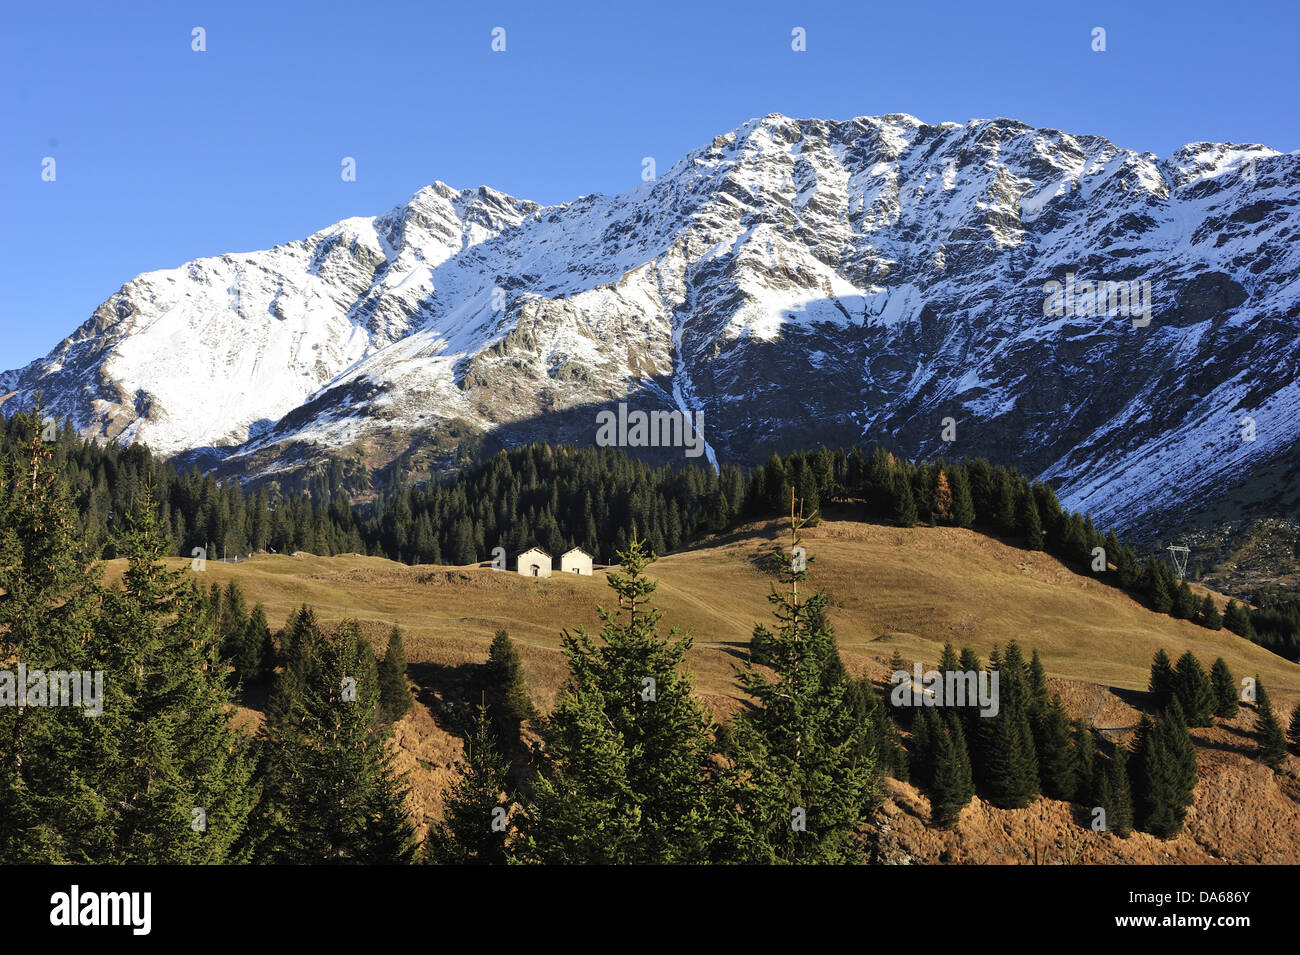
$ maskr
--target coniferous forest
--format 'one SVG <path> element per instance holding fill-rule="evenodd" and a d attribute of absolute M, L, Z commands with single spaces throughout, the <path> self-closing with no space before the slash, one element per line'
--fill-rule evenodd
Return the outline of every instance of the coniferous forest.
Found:
<path fill-rule="evenodd" d="M 555 555 L 578 545 L 600 562 L 610 562 L 636 532 L 657 555 L 669 553 L 739 522 L 781 516 L 793 491 L 808 509 L 849 519 L 970 527 L 1028 549 L 1048 551 L 1083 572 L 1130 592 L 1153 610 L 1215 629 L 1225 628 L 1292 660 L 1300 653 L 1300 596 L 1279 587 L 1262 591 L 1254 608 L 1231 602 L 1223 614 L 1177 579 L 1168 560 L 1135 554 L 1112 533 L 1103 534 L 1086 515 L 1064 512 L 1050 486 L 984 460 L 912 462 L 880 449 L 817 450 L 772 457 L 758 468 L 650 465 L 618 449 L 531 445 L 501 452 L 438 482 L 373 488 L 363 467 L 334 461 L 287 494 L 271 481 L 251 488 L 196 473 L 181 474 L 142 447 L 99 446 L 64 427 L 45 429 L 54 462 L 64 470 L 79 527 L 94 555 L 116 557 L 114 530 L 150 482 L 167 554 L 189 557 L 200 547 L 209 559 L 233 559 L 257 552 L 374 555 L 408 563 L 466 564 L 491 560 L 497 547 L 509 558 L 535 544 Z M 0 460 L 11 462 L 25 435 L 38 426 L 39 415 L 13 414 L 0 432 Z"/>

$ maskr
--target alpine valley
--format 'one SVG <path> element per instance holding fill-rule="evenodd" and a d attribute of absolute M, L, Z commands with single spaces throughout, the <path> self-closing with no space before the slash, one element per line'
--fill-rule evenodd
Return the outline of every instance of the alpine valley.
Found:
<path fill-rule="evenodd" d="M 1064 505 L 1138 537 L 1255 518 L 1294 518 L 1300 510 L 1300 156 L 1257 145 L 1189 144 L 1165 159 L 1120 148 L 1106 140 L 1000 119 L 930 125 L 903 114 L 830 121 L 772 115 L 731 130 L 630 191 L 547 207 L 485 188 L 458 190 L 437 181 L 381 216 L 352 218 L 270 250 L 208 258 L 131 278 L 47 356 L 0 377 L 6 412 L 42 397 L 49 412 L 99 440 L 145 443 L 157 453 L 247 481 L 285 480 L 340 456 L 378 469 L 403 461 L 436 471 L 473 450 L 537 440 L 594 443 L 598 411 L 618 407 L 703 414 L 707 459 L 752 465 L 790 447 L 881 445 L 907 457 L 988 457 L 1054 484 Z M 1044 314 L 1047 283 L 1150 282 L 1151 323 L 1139 326 L 1125 315 Z"/>

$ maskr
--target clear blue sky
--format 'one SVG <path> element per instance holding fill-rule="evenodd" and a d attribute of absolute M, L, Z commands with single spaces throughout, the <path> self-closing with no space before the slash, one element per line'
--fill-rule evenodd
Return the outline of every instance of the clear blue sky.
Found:
<path fill-rule="evenodd" d="M 302 237 L 345 216 L 379 214 L 437 178 L 460 188 L 484 184 L 547 204 L 630 188 L 639 182 L 642 156 L 655 156 L 661 170 L 714 135 L 769 112 L 832 118 L 906 111 L 932 123 L 1002 116 L 1073 132 L 1103 134 L 1121 146 L 1165 154 L 1189 140 L 1260 142 L 1285 151 L 1300 148 L 1297 69 L 1300 5 L 1295 2 L 890 2 L 767 2 L 434 3 L 373 0 L 199 3 L 96 0 L 84 3 L 4 3 L 0 34 L 0 369 L 17 367 L 47 352 L 131 276 L 208 255 L 254 250 Z M 343 156 L 357 158 L 357 182 L 340 180 Z M 1091 30 L 1107 29 L 1107 52 L 1091 51 Z M 791 51 L 792 28 L 806 29 L 807 52 Z M 506 29 L 506 53 L 491 51 L 491 30 Z M 206 53 L 190 50 L 195 26 L 206 29 Z M 45 156 L 56 158 L 56 182 L 40 179 Z"/>

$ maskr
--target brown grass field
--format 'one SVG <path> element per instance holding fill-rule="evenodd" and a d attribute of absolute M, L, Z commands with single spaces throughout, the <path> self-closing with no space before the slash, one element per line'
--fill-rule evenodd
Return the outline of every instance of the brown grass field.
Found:
<path fill-rule="evenodd" d="M 1227 631 L 1213 631 L 1149 611 L 1124 592 L 1072 572 L 1053 557 L 1016 548 L 968 530 L 944 527 L 897 528 L 846 521 L 826 521 L 804 531 L 813 586 L 827 589 L 837 639 L 849 669 L 881 677 L 895 648 L 908 660 L 935 664 L 945 641 L 975 649 L 984 659 L 993 646 L 1017 638 L 1027 653 L 1037 647 L 1050 676 L 1125 690 L 1145 690 L 1152 655 L 1162 646 L 1174 660 L 1188 649 L 1207 667 L 1221 655 L 1238 678 L 1258 673 L 1284 712 L 1300 698 L 1300 667 Z M 301 603 L 311 604 L 326 624 L 355 617 L 381 653 L 391 624 L 404 629 L 408 663 L 450 666 L 483 661 L 495 630 L 505 627 L 519 646 L 532 692 L 541 709 L 550 709 L 565 674 L 559 639 L 564 628 L 599 629 L 596 607 L 613 603 L 603 568 L 587 579 L 557 573 L 550 579 L 525 578 L 485 566 L 408 566 L 375 557 L 258 555 L 237 565 L 208 561 L 202 583 L 238 581 L 250 604 L 263 603 L 273 630 Z M 740 695 L 733 675 L 757 622 L 772 622 L 766 595 L 777 580 L 763 557 L 788 544 L 788 523 L 755 524 L 653 562 L 648 572 L 659 581 L 656 601 L 666 625 L 690 631 L 695 643 L 688 659 L 700 695 L 721 712 L 729 709 Z M 106 580 L 119 578 L 124 561 L 108 561 Z M 190 562 L 177 557 L 168 564 L 183 569 Z"/>

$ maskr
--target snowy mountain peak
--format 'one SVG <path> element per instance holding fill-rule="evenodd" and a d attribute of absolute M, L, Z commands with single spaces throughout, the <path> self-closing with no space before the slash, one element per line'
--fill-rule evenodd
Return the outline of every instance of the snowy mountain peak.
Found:
<path fill-rule="evenodd" d="M 379 216 L 351 218 L 271 250 L 201 259 L 130 280 L 50 355 L 0 379 L 20 405 L 42 390 L 52 411 L 104 440 L 137 440 L 247 478 L 286 473 L 358 447 L 375 463 L 467 439 L 590 441 L 593 409 L 622 400 L 667 410 L 704 409 L 709 447 L 720 459 L 753 462 L 792 445 L 881 443 L 908 455 L 981 455 L 1019 463 L 1056 482 L 1068 506 L 1086 507 L 1105 522 L 1132 523 L 1175 504 L 1185 511 L 1237 487 L 1243 508 L 1283 492 L 1254 479 L 1300 439 L 1295 370 L 1300 363 L 1300 253 L 1295 239 L 1300 157 L 1255 145 L 1190 143 L 1166 159 L 1118 147 L 1103 137 L 1036 128 L 1005 117 L 931 125 L 904 113 L 837 121 L 768 114 L 723 133 L 619 196 L 590 195 L 548 207 L 483 186 L 460 190 L 437 180 Z M 1123 282 L 1150 294 L 1149 324 L 1080 308 L 1049 315 L 1045 288 Z M 1235 437 L 1246 415 L 1267 423 L 1250 442 Z M 946 416 L 959 422 L 957 443 L 940 439 Z"/>

